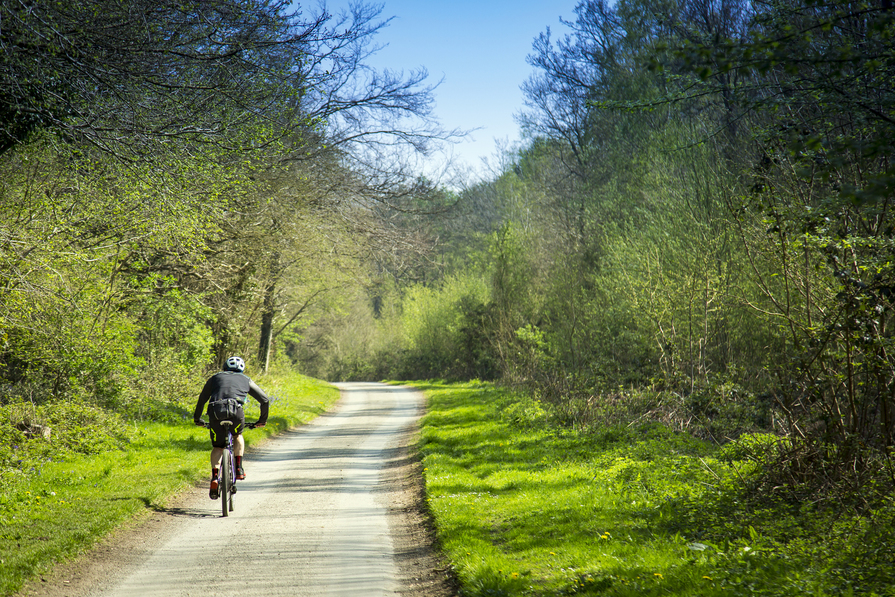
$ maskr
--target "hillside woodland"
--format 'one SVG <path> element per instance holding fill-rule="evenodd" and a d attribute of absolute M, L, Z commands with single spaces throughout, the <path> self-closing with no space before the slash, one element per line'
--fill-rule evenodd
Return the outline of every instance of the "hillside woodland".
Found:
<path fill-rule="evenodd" d="M 528 60 L 534 73 L 523 85 L 528 108 L 517 117 L 528 140 L 504 156 L 492 179 L 464 187 L 437 226 L 442 249 L 421 282 L 384 274 L 381 285 L 359 298 L 351 319 L 321 319 L 310 327 L 297 355 L 321 376 L 486 379 L 520 389 L 547 405 L 553 424 L 584 429 L 645 418 L 722 444 L 750 432 L 777 436 L 762 457 L 766 474 L 753 488 L 795 500 L 872 501 L 884 498 L 895 478 L 890 455 L 895 429 L 895 370 L 892 351 L 893 243 L 893 141 L 895 137 L 893 10 L 886 2 L 621 1 L 579 1 L 567 36 L 555 40 L 548 29 L 534 41 Z"/>
<path fill-rule="evenodd" d="M 87 1 L 0 4 L 0 475 L 21 475 L 28 439 L 46 433 L 74 451 L 104 449 L 109 420 L 179 420 L 206 373 L 233 352 L 247 355 L 252 371 L 287 366 L 322 379 L 481 379 L 512 387 L 539 401 L 553 425 L 584 430 L 642 418 L 721 443 L 751 432 L 769 434 L 756 492 L 870 509 L 895 485 L 891 453 L 895 424 L 894 324 L 895 257 L 895 14 L 890 1 L 582 0 L 570 8 L 570 34 L 555 39 L 548 29 L 532 43 L 525 110 L 517 116 L 525 141 L 502 154 L 487 180 L 451 184 L 419 176 L 413 160 L 463 133 L 443 130 L 430 118 L 433 89 L 425 72 L 377 72 L 364 64 L 386 20 L 375 5 L 358 4 L 340 16 L 275 0 Z"/>

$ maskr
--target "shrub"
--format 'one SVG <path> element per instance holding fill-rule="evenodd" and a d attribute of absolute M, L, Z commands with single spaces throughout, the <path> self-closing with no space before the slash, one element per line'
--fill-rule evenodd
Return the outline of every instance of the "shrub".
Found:
<path fill-rule="evenodd" d="M 22 402 L 0 406 L 0 465 L 8 474 L 12 470 L 22 471 L 33 467 L 43 460 L 60 458 L 70 453 L 93 454 L 123 447 L 128 438 L 128 430 L 123 420 L 115 414 L 87 404 L 71 401 L 56 401 L 38 405 Z"/>

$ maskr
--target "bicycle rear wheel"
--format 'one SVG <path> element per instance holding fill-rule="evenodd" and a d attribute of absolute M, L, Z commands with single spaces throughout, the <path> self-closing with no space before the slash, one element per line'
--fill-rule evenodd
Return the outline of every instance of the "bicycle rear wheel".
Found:
<path fill-rule="evenodd" d="M 229 450 L 225 450 L 221 464 L 221 482 L 220 487 L 221 495 L 222 515 L 226 518 L 229 514 L 231 495 L 231 486 L 233 477 L 233 473 L 231 469 L 231 454 Z"/>

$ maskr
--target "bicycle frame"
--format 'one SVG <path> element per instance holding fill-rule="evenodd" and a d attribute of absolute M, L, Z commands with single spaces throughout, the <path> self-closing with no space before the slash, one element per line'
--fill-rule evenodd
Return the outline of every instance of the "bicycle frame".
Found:
<path fill-rule="evenodd" d="M 235 462 L 233 444 L 233 434 L 230 428 L 233 424 L 231 421 L 221 421 L 221 426 L 227 431 L 227 443 L 222 456 L 221 465 L 218 470 L 218 474 L 219 494 L 221 499 L 222 511 L 222 516 L 227 517 L 234 509 L 233 497 L 236 492 L 235 480 Z"/>

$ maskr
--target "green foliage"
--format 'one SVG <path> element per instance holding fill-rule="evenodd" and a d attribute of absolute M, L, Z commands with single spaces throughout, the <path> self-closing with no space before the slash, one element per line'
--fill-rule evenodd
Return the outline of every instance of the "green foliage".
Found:
<path fill-rule="evenodd" d="M 329 302 L 325 312 L 301 331 L 288 336 L 288 351 L 283 351 L 282 355 L 299 364 L 301 370 L 316 377 L 336 381 L 365 380 L 378 380 L 401 377 L 396 374 L 400 365 L 400 353 L 403 349 L 397 311 L 398 304 L 392 287 L 383 284 L 377 287 L 375 300 L 371 301 L 370 296 L 362 289 L 342 293 L 340 301 Z M 378 305 L 378 316 L 373 304 Z"/>
<path fill-rule="evenodd" d="M 92 454 L 123 448 L 127 435 L 127 427 L 121 418 L 107 411 L 80 403 L 68 401 L 55 401 L 37 406 L 32 403 L 17 402 L 0 407 L 0 433 L 3 441 L 0 445 L 0 476 L 7 477 L 22 474 L 27 467 L 42 461 L 62 458 L 75 454 Z"/>
<path fill-rule="evenodd" d="M 513 425 L 521 429 L 534 428 L 542 428 L 548 419 L 548 413 L 539 402 L 527 397 L 519 396 L 517 400 L 510 403 L 502 411 L 502 416 Z"/>
<path fill-rule="evenodd" d="M 524 88 L 530 111 L 522 116 L 529 143 L 508 155 L 504 171 L 466 196 L 482 209 L 470 226 L 493 235 L 485 271 L 491 289 L 476 344 L 489 344 L 502 380 L 549 404 L 551 421 L 574 428 L 639 416 L 721 442 L 757 431 L 778 432 L 794 443 L 774 455 L 780 478 L 802 491 L 813 475 L 816 490 L 848 492 L 868 482 L 895 434 L 891 341 L 892 287 L 892 79 L 880 75 L 892 68 L 893 11 L 872 2 L 842 3 L 656 3 L 583 0 L 576 5 L 571 36 L 554 42 L 547 33 L 536 39 L 530 61 L 537 71 Z M 440 320 L 413 354 L 425 375 L 444 376 L 459 350 L 446 319 L 460 312 L 435 301 L 416 301 L 415 321 Z"/>
<path fill-rule="evenodd" d="M 388 71 L 371 76 L 365 61 L 380 27 L 380 7 L 356 3 L 336 22 L 331 13 L 293 11 L 283 2 L 115 2 L 87 0 L 74 7 L 51 2 L 26 9 L 0 4 L 5 52 L 0 57 L 0 381 L 0 402 L 78 399 L 144 418 L 171 419 L 201 370 L 235 352 L 257 358 L 264 371 L 333 301 L 332 296 L 357 275 L 359 257 L 407 263 L 390 250 L 397 244 L 416 254 L 420 244 L 394 241 L 395 209 L 409 215 L 428 206 L 449 207 L 452 195 L 380 164 L 397 160 L 376 155 L 380 148 L 422 150 L 448 136 L 429 119 L 430 97 L 424 69 L 404 75 Z M 408 229 L 419 230 L 419 217 L 405 215 Z"/>
<path fill-rule="evenodd" d="M 769 321 L 775 317 L 787 341 L 778 364 L 767 367 L 782 379 L 799 379 L 780 388 L 779 399 L 786 412 L 790 429 L 812 428 L 806 451 L 817 456 L 802 464 L 815 468 L 821 485 L 828 465 L 840 466 L 843 474 L 857 461 L 869 462 L 875 458 L 855 454 L 855 440 L 878 449 L 890 444 L 895 432 L 891 386 L 892 356 L 888 329 L 891 325 L 892 167 L 894 106 L 891 79 L 879 78 L 878 68 L 895 63 L 891 40 L 895 22 L 891 9 L 874 2 L 804 3 L 774 2 L 756 9 L 748 37 L 724 36 L 712 40 L 680 40 L 673 54 L 692 70 L 698 71 L 713 94 L 729 89 L 731 98 L 750 112 L 759 146 L 750 172 L 754 182 L 738 216 L 750 263 L 762 265 L 755 271 Z M 743 83 L 730 88 L 730 72 Z"/>
<path fill-rule="evenodd" d="M 4 179 L 0 200 L 0 274 L 4 283 L 0 290 L 0 332 L 5 340 L 0 348 L 0 376 L 5 382 L 0 402 L 27 400 L 40 404 L 46 401 L 76 399 L 128 410 L 135 386 L 141 383 L 141 372 L 176 361 L 167 378 L 173 383 L 183 382 L 183 371 L 196 372 L 197 365 L 207 360 L 207 342 L 200 329 L 207 314 L 173 288 L 170 280 L 145 274 L 140 252 L 169 248 L 189 254 L 196 234 L 206 221 L 186 195 L 176 200 L 164 195 L 148 201 L 154 190 L 140 172 L 102 161 L 89 153 L 46 140 L 37 140 L 18 152 L 4 155 L 0 164 Z"/>
<path fill-rule="evenodd" d="M 411 288 L 403 300 L 400 320 L 405 342 L 407 370 L 408 377 L 424 377 L 432 375 L 466 377 L 492 377 L 495 372 L 492 362 L 489 332 L 491 325 L 491 308 L 489 304 L 489 290 L 481 276 L 471 275 L 448 277 L 438 290 L 421 286 Z"/>

